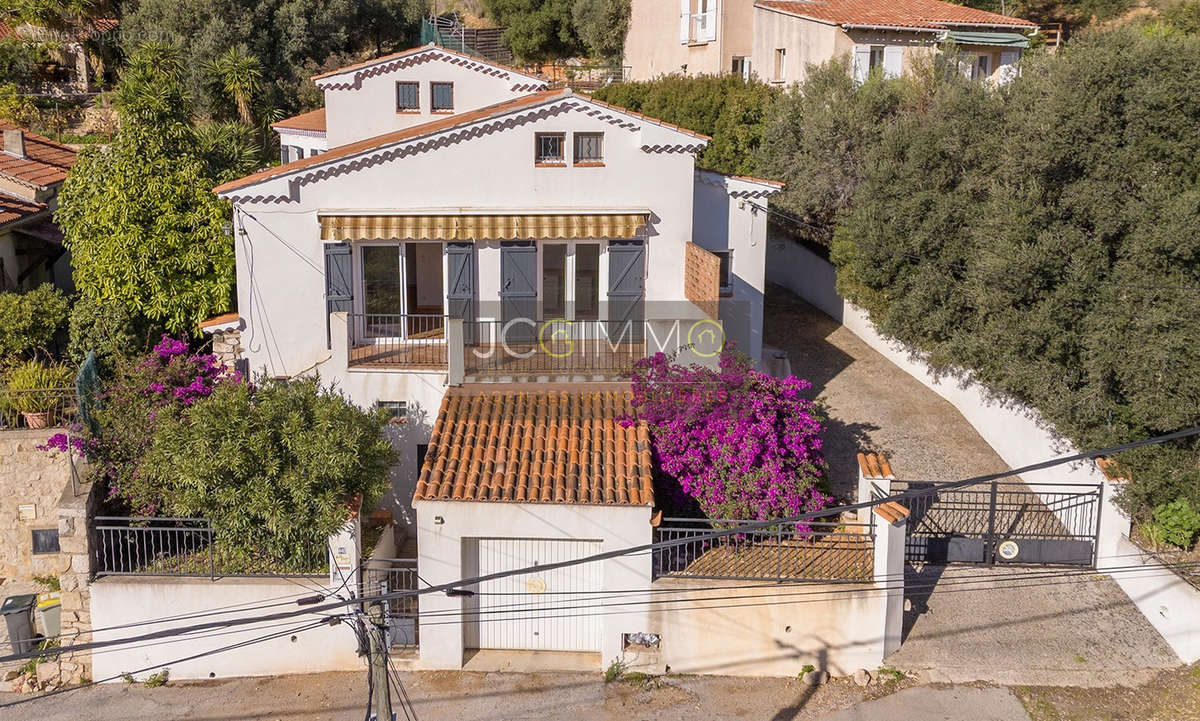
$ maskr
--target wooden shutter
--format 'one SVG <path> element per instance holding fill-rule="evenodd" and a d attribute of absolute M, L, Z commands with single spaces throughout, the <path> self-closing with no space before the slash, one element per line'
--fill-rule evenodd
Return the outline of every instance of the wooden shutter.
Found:
<path fill-rule="evenodd" d="M 870 65 L 870 46 L 866 45 L 856 45 L 854 48 L 853 65 L 853 72 L 855 80 L 860 83 L 864 83 L 869 75 Z"/>
<path fill-rule="evenodd" d="M 641 240 L 627 241 L 613 241 L 608 248 L 609 274 L 608 299 L 609 340 L 623 338 L 637 342 L 644 338 L 644 282 L 645 268 L 644 245 Z"/>
<path fill-rule="evenodd" d="M 701 39 L 708 42 L 712 42 L 716 39 L 717 29 L 717 15 L 716 8 L 717 0 L 708 0 L 705 6 L 705 11 L 703 17 L 703 31 Z"/>
<path fill-rule="evenodd" d="M 901 76 L 902 72 L 902 66 L 903 48 L 898 46 L 888 46 L 884 47 L 883 66 L 884 76 L 888 78 L 897 78 Z"/>
<path fill-rule="evenodd" d="M 533 241 L 507 241 L 501 243 L 501 319 L 506 323 L 516 320 L 537 320 L 537 279 L 538 263 L 537 249 Z M 520 322 L 506 329 L 505 338 L 516 341 L 533 341 L 534 329 L 530 323 Z"/>
<path fill-rule="evenodd" d="M 326 302 L 327 348 L 332 348 L 328 317 L 330 313 L 343 311 L 349 313 L 353 308 L 353 281 L 351 248 L 349 243 L 328 243 L 324 245 L 325 259 L 326 291 L 325 289 Z"/>
<path fill-rule="evenodd" d="M 474 245 L 470 243 L 449 243 L 446 250 L 449 285 L 447 295 L 449 317 L 460 318 L 464 320 L 464 344 L 473 346 L 476 342 L 476 310 L 476 294 L 474 252 Z"/>
<path fill-rule="evenodd" d="M 690 39 L 691 9 L 691 0 L 680 0 L 680 44 L 688 44 Z"/>

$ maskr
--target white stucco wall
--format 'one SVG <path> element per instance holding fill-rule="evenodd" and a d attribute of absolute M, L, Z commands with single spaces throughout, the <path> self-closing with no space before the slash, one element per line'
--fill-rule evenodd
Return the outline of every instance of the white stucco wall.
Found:
<path fill-rule="evenodd" d="M 325 101 L 328 143 L 330 148 L 488 106 L 526 94 L 524 90 L 513 90 L 513 85 L 527 85 L 534 81 L 510 74 L 488 74 L 459 64 L 462 57 L 442 52 L 432 52 L 428 60 L 367 77 L 364 73 L 356 87 L 346 89 L 326 87 L 331 84 L 353 82 L 355 74 L 351 72 L 318 81 L 319 87 L 325 87 Z M 432 112 L 430 105 L 430 82 L 453 82 L 454 112 Z M 396 83 L 402 81 L 419 82 L 420 111 L 397 112 Z"/>
<path fill-rule="evenodd" d="M 281 145 L 303 148 L 305 158 L 311 157 L 315 151 L 323 152 L 328 149 L 327 139 L 323 133 L 319 133 L 304 131 L 291 131 L 286 129 L 278 128 L 274 131 L 278 134 Z"/>
<path fill-rule="evenodd" d="M 763 81 L 783 85 L 792 84 L 804 80 L 806 64 L 818 64 L 852 51 L 852 45 L 842 30 L 835 25 L 806 20 L 758 6 L 755 10 L 752 61 L 753 72 Z M 775 76 L 775 51 L 779 48 L 787 49 L 783 76 Z"/>
<path fill-rule="evenodd" d="M 464 579 L 464 538 L 577 539 L 600 540 L 602 552 L 651 542 L 650 506 L 628 506 L 496 503 L 454 501 L 417 501 L 419 566 L 422 579 L 432 586 Z M 463 662 L 464 625 L 453 622 L 465 610 L 465 599 L 438 594 L 420 596 L 420 665 L 425 668 L 460 668 Z M 650 620 L 645 606 L 598 609 L 602 632 L 601 668 L 621 656 L 622 634 L 648 631 Z M 648 589 L 651 577 L 651 557 L 647 554 L 600 561 L 603 591 Z M 556 605 L 578 606 L 580 602 L 567 599 Z M 434 522 L 439 516 L 445 523 Z M 580 610 L 562 612 L 578 614 Z"/>
<path fill-rule="evenodd" d="M 698 171 L 693 206 L 693 242 L 707 250 L 731 250 L 732 293 L 720 301 L 719 313 L 729 339 L 735 343 L 738 350 L 758 361 L 762 356 L 762 333 L 767 227 L 769 201 L 767 197 L 748 199 L 735 197 L 735 193 L 754 187 L 748 183 L 707 171 Z"/>
<path fill-rule="evenodd" d="M 167 666 L 172 680 L 261 676 L 329 671 L 359 671 L 366 667 L 356 654 L 357 644 L 353 631 L 344 625 L 332 627 L 326 625 L 249 646 L 188 661 L 177 660 L 320 620 L 320 615 L 307 614 L 289 620 L 247 625 L 238 629 L 212 630 L 151 643 L 116 646 L 98 650 L 92 654 L 94 679 L 103 679 L 146 668 L 151 670 L 133 674 L 139 681 Z M 314 594 L 283 578 L 225 578 L 214 581 L 207 578 L 103 577 L 90 585 L 93 638 L 97 642 L 205 622 L 260 617 L 269 612 L 299 609 L 290 601 L 301 596 Z M 231 606 L 241 606 L 215 615 L 121 628 L 112 628 L 153 619 L 225 609 Z M 313 588 L 328 586 L 325 580 L 306 578 L 294 581 Z M 266 610 L 252 608 L 267 603 L 279 603 L 281 599 L 287 604 Z"/>
<path fill-rule="evenodd" d="M 768 247 L 768 281 L 782 285 L 835 318 L 880 354 L 952 404 L 1009 466 L 1015 468 L 1079 452 L 1068 440 L 1057 435 L 1034 409 L 1003 401 L 980 384 L 936 373 L 919 355 L 905 349 L 899 342 L 881 335 L 863 310 L 843 299 L 838 308 L 834 269 L 829 263 L 791 240 L 773 240 Z M 1097 552 L 1097 569 L 1111 569 L 1111 575 L 1182 660 L 1191 662 L 1200 658 L 1200 596 L 1173 574 L 1132 570 L 1128 567 L 1161 568 L 1154 560 L 1140 557 L 1128 538 L 1131 523 L 1112 502 L 1116 487 L 1106 481 L 1091 461 L 1062 465 L 1021 475 L 1026 482 L 1052 485 L 1041 490 L 1054 491 L 1054 484 L 1104 484 Z M 899 476 L 903 477 L 903 459 L 894 459 Z"/>

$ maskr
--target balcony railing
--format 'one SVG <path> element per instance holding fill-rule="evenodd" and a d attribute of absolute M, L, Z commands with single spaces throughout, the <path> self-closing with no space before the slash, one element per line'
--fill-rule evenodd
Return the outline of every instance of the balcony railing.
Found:
<path fill-rule="evenodd" d="M 665 518 L 655 530 L 654 541 L 677 541 L 679 544 L 654 550 L 654 572 L 657 577 L 674 577 L 739 580 L 850 582 L 869 582 L 873 579 L 874 561 L 874 533 L 872 524 L 827 522 L 779 523 L 747 533 L 713 538 L 702 538 L 715 529 L 730 528 L 750 522 L 724 519 Z"/>
<path fill-rule="evenodd" d="M 565 320 L 535 321 L 528 320 L 502 321 L 464 321 L 463 336 L 463 369 L 465 376 L 477 379 L 520 376 L 555 377 L 628 377 L 634 362 L 646 355 L 645 329 L 640 321 L 569 321 Z"/>
<path fill-rule="evenodd" d="M 227 546 L 223 546 L 210 521 L 198 518 L 120 517 L 104 516 L 95 518 L 92 527 L 93 536 L 94 574 L 98 577 L 108 575 L 193 576 L 217 578 L 223 576 L 324 575 L 328 568 L 327 548 L 315 547 L 307 564 L 275 562 L 263 554 L 250 557 L 244 553 L 233 553 Z"/>
<path fill-rule="evenodd" d="M 75 421 L 78 415 L 78 406 L 75 388 L 55 388 L 28 390 L 20 390 L 0 388 L 0 429 L 41 429 L 67 426 Z"/>
<path fill-rule="evenodd" d="M 362 366 L 443 369 L 447 366 L 446 330 L 447 318 L 442 315 L 412 314 L 348 314 L 348 328 L 350 336 L 349 365 L 353 367 Z"/>

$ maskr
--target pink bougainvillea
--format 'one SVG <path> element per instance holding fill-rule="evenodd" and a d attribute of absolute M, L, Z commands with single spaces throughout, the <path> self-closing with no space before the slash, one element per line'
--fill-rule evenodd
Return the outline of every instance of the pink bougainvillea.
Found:
<path fill-rule="evenodd" d="M 661 471 L 678 484 L 678 490 L 695 501 L 709 518 L 767 520 L 822 509 L 832 500 L 818 489 L 826 465 L 822 454 L 821 419 L 813 403 L 801 395 L 812 384 L 796 377 L 777 379 L 752 368 L 744 356 L 727 352 L 721 356 L 718 370 L 674 365 L 671 358 L 661 353 L 637 362 L 632 383 L 633 402 L 638 418 L 648 424 Z"/>

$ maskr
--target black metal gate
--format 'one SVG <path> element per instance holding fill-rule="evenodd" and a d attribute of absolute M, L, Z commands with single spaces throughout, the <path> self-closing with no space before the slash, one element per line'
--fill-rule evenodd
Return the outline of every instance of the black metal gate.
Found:
<path fill-rule="evenodd" d="M 418 589 L 416 559 L 372 559 L 367 560 L 362 572 L 362 583 L 361 594 L 365 596 L 382 595 L 400 591 Z M 392 649 L 415 649 L 418 645 L 418 599 L 416 595 L 388 599 L 385 608 L 385 620 L 388 631 L 389 644 Z"/>
<path fill-rule="evenodd" d="M 1102 484 L 1032 484 L 993 482 L 985 485 L 938 490 L 945 483 L 901 481 L 891 484 L 892 493 L 929 489 L 930 493 L 908 498 L 904 502 L 910 511 L 906 541 L 906 561 L 940 563 L 1079 565 L 1094 567 L 1099 526 Z"/>

